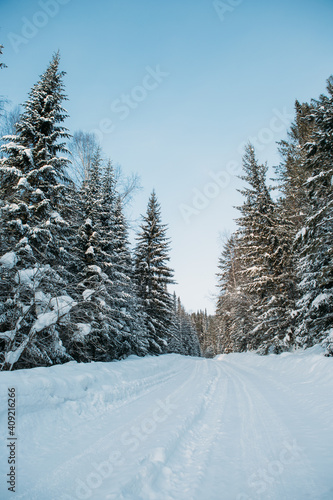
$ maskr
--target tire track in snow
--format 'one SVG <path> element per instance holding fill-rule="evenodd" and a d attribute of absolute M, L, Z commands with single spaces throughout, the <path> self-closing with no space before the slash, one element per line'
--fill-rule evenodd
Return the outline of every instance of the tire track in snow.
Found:
<path fill-rule="evenodd" d="M 267 380 L 263 380 L 258 373 L 256 383 L 250 380 L 249 375 L 254 376 L 241 368 L 236 367 L 226 366 L 231 373 L 233 380 L 237 382 L 237 388 L 239 395 L 239 401 L 242 406 L 241 412 L 243 420 L 243 438 L 242 442 L 244 457 L 244 464 L 252 464 L 251 470 L 247 470 L 248 483 L 245 494 L 250 493 L 249 499 L 279 500 L 291 498 L 295 500 L 315 499 L 318 486 L 313 480 L 313 472 L 311 464 L 303 450 L 299 448 L 292 431 L 279 416 L 260 389 L 263 383 L 267 385 Z M 296 486 L 295 491 L 290 492 L 290 473 L 294 474 L 294 481 L 303 488 L 301 493 Z M 289 453 L 288 464 L 282 462 L 290 449 L 295 451 L 294 457 Z M 291 408 L 281 400 L 288 415 Z M 252 457 L 247 456 L 250 450 Z M 242 498 L 242 491 L 239 496 Z"/>
<path fill-rule="evenodd" d="M 228 379 L 221 376 L 221 368 L 217 365 L 213 365 L 206 361 L 204 370 L 208 379 L 199 403 L 185 419 L 177 431 L 172 441 L 168 443 L 167 448 L 160 451 L 157 456 L 153 454 L 146 456 L 142 463 L 144 467 L 143 472 L 136 475 L 122 490 L 121 500 L 137 498 L 148 500 L 161 499 L 167 500 L 175 499 L 193 500 L 202 479 L 206 473 L 207 464 L 209 460 L 210 451 L 214 443 L 216 432 L 216 424 L 222 417 L 228 386 Z M 140 492 L 140 496 L 134 496 L 134 491 Z M 209 371 L 213 372 L 211 377 L 208 375 Z"/>
<path fill-rule="evenodd" d="M 220 368 L 222 377 L 228 380 L 228 389 L 221 418 L 216 421 L 215 428 L 215 438 L 209 454 L 209 459 L 206 470 L 195 496 L 194 495 L 193 500 L 202 500 L 205 496 L 206 491 L 210 492 L 209 500 L 224 500 L 224 491 L 228 491 L 228 500 L 235 500 L 242 489 L 242 482 L 249 473 L 251 465 L 247 462 L 247 458 L 244 452 L 244 434 L 246 430 L 243 417 L 244 413 L 244 407 L 243 394 L 239 387 L 239 383 L 226 367 L 221 364 Z M 217 400 L 217 405 L 220 406 L 221 402 Z"/>
<path fill-rule="evenodd" d="M 22 495 L 18 494 L 15 496 L 19 499 L 33 499 L 44 500 L 46 490 L 54 491 L 61 477 L 63 482 L 68 478 L 73 477 L 72 471 L 80 469 L 80 463 L 85 464 L 87 461 L 87 457 L 91 457 L 91 461 L 101 462 L 101 455 L 109 453 L 110 443 L 117 443 L 118 438 L 128 427 L 132 423 L 127 421 L 116 427 L 110 431 L 110 416 L 112 411 L 112 417 L 116 419 L 124 415 L 124 408 L 129 408 L 134 404 L 156 392 L 158 398 L 163 387 L 168 385 L 174 379 L 181 378 L 188 368 L 182 365 L 181 369 L 164 372 L 143 378 L 147 385 L 136 382 L 130 385 L 134 386 L 132 392 L 125 391 L 126 398 L 122 402 L 120 398 L 116 406 L 110 405 L 101 412 L 101 418 L 97 414 L 98 424 L 96 426 L 96 415 L 85 420 L 76 414 L 73 420 L 73 427 L 78 436 L 83 435 L 89 436 L 92 444 L 85 446 L 83 442 L 83 447 L 80 452 L 70 456 L 66 461 L 63 454 L 61 464 L 54 467 L 49 476 L 40 478 L 38 482 L 32 489 L 25 491 Z M 60 428 L 56 430 L 59 435 L 59 447 L 63 442 L 71 441 L 71 429 Z M 138 415 L 128 412 L 134 422 L 138 419 Z M 175 392 L 182 391 L 183 386 L 189 382 L 185 382 L 177 388 Z M 92 433 L 99 437 L 95 439 L 88 435 Z M 139 394 L 135 387 L 141 387 Z M 74 438 L 73 444 L 78 444 Z M 95 419 L 95 425 L 91 425 Z"/>
<path fill-rule="evenodd" d="M 54 492 L 59 484 L 59 477 L 64 484 L 76 475 L 74 472 L 92 462 L 101 462 L 104 460 L 100 457 L 107 456 L 110 452 L 110 442 L 115 449 L 124 447 L 119 442 L 119 438 L 130 426 L 138 421 L 143 421 L 146 415 L 150 416 L 150 407 L 146 408 L 142 414 L 138 414 L 130 408 L 136 403 L 148 397 L 148 404 L 151 404 L 151 395 L 156 392 L 156 398 L 160 399 L 163 392 L 163 386 L 167 389 L 169 384 L 175 379 L 186 380 L 178 384 L 176 389 L 171 392 L 167 391 L 168 397 L 176 402 L 178 394 L 181 401 L 182 395 L 186 394 L 185 386 L 191 385 L 198 372 L 198 364 L 196 363 L 192 369 L 192 362 L 187 366 L 182 366 L 182 368 L 166 376 L 164 371 L 156 377 L 156 381 L 150 389 L 142 391 L 140 394 L 134 394 L 132 398 L 124 400 L 123 404 L 117 407 L 111 417 L 121 419 L 121 425 L 117 425 L 110 433 L 110 425 L 112 428 L 112 422 L 109 416 L 105 414 L 98 427 L 94 427 L 94 434 L 98 435 L 91 445 L 86 446 L 70 458 L 62 461 L 61 465 L 53 469 L 50 475 L 40 479 L 33 489 L 26 491 L 21 496 L 17 496 L 18 499 L 40 500 L 44 500 L 46 491 Z M 78 435 L 82 435 L 82 426 L 86 426 L 86 422 L 78 422 Z M 127 415 L 129 419 L 120 418 L 126 415 L 124 412 L 124 407 L 128 407 Z M 188 375 L 189 368 L 190 366 L 192 371 L 190 378 Z M 96 491 L 97 496 L 90 498 L 101 500 Z M 126 461 L 125 467 L 129 465 Z"/>
<path fill-rule="evenodd" d="M 322 425 L 327 426 L 327 415 L 322 414 L 316 403 L 315 393 L 316 389 L 313 385 L 313 381 L 310 382 L 310 387 L 312 390 L 312 394 L 307 392 L 300 392 L 299 383 L 298 381 L 297 391 L 291 384 L 294 381 L 288 380 L 288 385 L 282 380 L 276 380 L 280 376 L 279 372 L 268 371 L 266 368 L 265 387 L 265 393 L 269 395 L 276 393 L 286 396 L 289 402 L 292 401 L 294 410 L 297 410 L 294 416 L 295 419 L 299 418 L 299 414 L 311 414 L 311 420 L 318 421 L 318 425 Z M 262 377 L 256 368 L 245 367 L 240 368 L 237 366 L 235 367 L 233 362 L 228 361 L 238 373 L 245 376 L 247 381 L 249 376 L 255 379 L 256 386 L 263 393 L 264 389 Z M 292 416 L 289 406 L 288 413 L 280 414 L 279 418 L 283 419 L 289 423 Z M 324 381 L 320 380 L 320 387 L 321 389 Z M 275 411 L 280 410 L 275 403 Z M 276 398 L 271 404 L 271 406 L 276 402 Z M 319 396 L 319 400 L 321 404 L 321 399 Z M 329 423 L 331 419 L 329 415 Z"/>
<path fill-rule="evenodd" d="M 84 480 L 93 469 L 93 462 L 102 462 L 112 449 L 120 449 L 125 461 L 101 486 L 93 490 L 89 500 L 317 500 L 328 500 L 329 496 L 322 496 L 324 481 L 321 489 L 312 478 L 319 479 L 318 471 L 314 473 L 312 465 L 302 450 L 287 462 L 280 457 L 286 457 L 286 443 L 293 444 L 295 439 L 295 424 L 305 410 L 310 409 L 311 401 L 304 400 L 304 405 L 298 406 L 300 400 L 286 384 L 274 379 L 274 373 L 261 366 L 257 370 L 234 362 L 228 360 L 197 360 L 193 359 L 179 359 L 180 369 L 161 364 L 159 373 L 127 383 L 127 387 L 116 388 L 117 397 L 110 402 L 106 396 L 100 400 L 101 417 L 95 429 L 90 429 L 94 419 L 88 411 L 79 416 L 73 410 L 73 429 L 77 428 L 72 446 L 66 446 L 71 458 L 65 460 L 35 486 L 21 495 L 16 494 L 16 499 L 37 500 L 62 500 L 62 494 L 68 494 L 70 498 L 77 499 L 74 482 L 77 477 Z M 168 397 L 175 407 L 167 420 L 161 421 L 133 452 L 120 441 L 122 433 L 150 418 L 156 408 L 156 401 Z M 320 424 L 321 420 L 314 420 L 315 411 L 304 426 Z M 87 434 L 86 444 L 78 440 Z M 309 448 L 313 453 L 314 440 Z M 320 464 L 317 453 L 314 460 Z M 55 423 L 54 432 L 59 428 Z"/>

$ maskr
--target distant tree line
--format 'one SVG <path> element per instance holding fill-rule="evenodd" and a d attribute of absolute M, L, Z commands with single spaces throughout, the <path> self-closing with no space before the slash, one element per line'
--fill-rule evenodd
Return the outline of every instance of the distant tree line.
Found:
<path fill-rule="evenodd" d="M 116 360 L 134 354 L 140 356 L 173 352 L 190 355 L 200 355 L 200 348 L 193 321 L 185 311 L 179 299 L 168 291 L 168 285 L 173 283 L 173 272 L 169 265 L 169 240 L 166 235 L 167 227 L 162 223 L 160 207 L 155 192 L 151 193 L 146 214 L 142 219 L 133 255 L 130 249 L 127 224 L 123 209 L 124 200 L 131 192 L 136 179 L 130 179 L 122 191 L 118 189 L 117 174 L 111 161 L 104 158 L 101 149 L 91 135 L 79 131 L 71 137 L 63 123 L 68 115 L 62 105 L 65 98 L 63 79 L 64 73 L 59 70 L 59 54 L 55 54 L 46 70 L 31 90 L 22 111 L 2 118 L 2 126 L 6 133 L 1 142 L 0 183 L 0 369 L 5 370 L 43 366 L 75 360 L 80 362 Z M 73 182 L 73 171 L 81 173 L 79 181 Z"/>
<path fill-rule="evenodd" d="M 319 99 L 306 103 L 295 102 L 296 116 L 286 139 L 278 143 L 282 160 L 276 171 L 276 178 L 279 182 L 279 197 L 275 202 L 266 180 L 267 166 L 259 163 L 252 145 L 247 145 L 243 159 L 243 204 L 239 208 L 240 215 L 237 221 L 237 230 L 226 241 L 219 262 L 219 293 L 216 314 L 215 338 L 221 352 L 238 352 L 253 350 L 263 354 L 278 353 L 295 348 L 306 348 L 320 343 L 325 347 L 327 355 L 333 355 L 333 76 L 327 82 L 328 95 L 320 95 Z"/>

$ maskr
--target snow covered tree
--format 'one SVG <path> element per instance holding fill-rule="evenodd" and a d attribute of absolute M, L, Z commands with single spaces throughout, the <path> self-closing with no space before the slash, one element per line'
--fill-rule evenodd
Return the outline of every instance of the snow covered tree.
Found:
<path fill-rule="evenodd" d="M 217 324 L 219 341 L 221 352 L 241 352 L 247 349 L 246 341 L 248 332 L 252 330 L 253 326 L 249 312 L 251 302 L 251 298 L 242 288 L 244 273 L 238 247 L 239 243 L 236 234 L 232 234 L 226 241 L 220 257 L 218 266 L 219 272 L 217 272 L 219 292 L 216 310 L 216 320 Z"/>
<path fill-rule="evenodd" d="M 201 310 L 191 314 L 192 323 L 195 329 L 199 342 L 200 347 L 200 351 L 204 357 L 212 357 L 221 352 L 222 352 L 218 336 L 217 335 L 218 330 L 217 329 L 215 320 L 215 316 L 209 315 L 207 314 L 207 310 L 203 311 Z"/>
<path fill-rule="evenodd" d="M 73 309 L 72 315 L 74 331 L 68 349 L 74 358 L 81 361 L 98 360 L 105 361 L 122 358 L 130 354 L 144 355 L 147 351 L 144 324 L 136 296 L 132 273 L 132 262 L 129 249 L 126 224 L 122 211 L 122 203 L 116 189 L 114 171 L 110 161 L 104 166 L 101 151 L 98 146 L 90 160 L 85 180 L 80 191 L 82 222 L 74 249 L 81 263 L 81 267 L 78 273 L 77 292 L 75 299 L 77 304 Z"/>
<path fill-rule="evenodd" d="M 220 291 L 217 307 L 218 335 L 222 337 L 223 351 L 255 349 L 262 353 L 284 351 L 295 345 L 305 347 L 321 342 L 326 346 L 328 354 L 333 354 L 333 290 L 332 247 L 333 219 L 332 215 L 333 143 L 333 77 L 328 80 L 328 95 L 321 95 L 319 100 L 301 104 L 296 100 L 296 117 L 286 140 L 279 143 L 282 161 L 277 170 L 281 197 L 274 203 L 266 184 L 266 167 L 257 163 L 252 145 L 247 146 L 243 162 L 245 175 L 241 178 L 250 186 L 241 191 L 245 199 L 238 222 L 239 229 L 226 244 L 219 263 L 219 281 Z"/>
<path fill-rule="evenodd" d="M 307 172 L 304 165 L 307 155 L 305 145 L 311 142 L 316 126 L 312 113 L 315 105 L 306 103 L 299 103 L 296 99 L 295 106 L 295 119 L 288 133 L 288 139 L 279 142 L 279 151 L 282 157 L 282 161 L 276 169 L 279 185 L 279 189 L 282 195 L 277 201 L 276 208 L 276 231 L 281 245 L 280 264 L 282 286 L 286 289 L 284 298 L 285 310 L 289 309 L 289 317 L 285 316 L 284 321 L 285 329 L 289 330 L 293 345 L 295 341 L 295 332 L 296 302 L 300 294 L 298 283 L 302 279 L 297 271 L 299 256 L 295 249 L 295 237 L 304 224 L 306 217 L 312 212 L 306 188 Z"/>
<path fill-rule="evenodd" d="M 168 331 L 168 353 L 184 354 L 183 349 L 183 345 L 182 341 L 181 332 L 180 318 L 178 314 L 178 304 L 179 298 L 178 300 L 175 291 L 172 295 L 172 320 L 171 325 Z"/>
<path fill-rule="evenodd" d="M 170 330 L 172 327 L 173 316 L 172 311 L 172 297 L 167 288 L 168 284 L 173 283 L 173 271 L 168 267 L 169 255 L 169 240 L 166 236 L 167 227 L 161 223 L 161 217 L 160 206 L 157 200 L 155 192 L 153 190 L 148 203 L 147 213 L 143 218 L 140 231 L 137 237 L 137 244 L 135 250 L 135 269 L 134 274 L 139 298 L 143 306 L 146 316 L 146 324 L 149 347 L 149 352 L 153 354 L 160 354 L 168 351 L 168 344 L 170 340 Z"/>
<path fill-rule="evenodd" d="M 296 248 L 299 259 L 298 264 L 300 299 L 298 303 L 299 309 L 297 321 L 297 344 L 306 347 L 322 341 L 327 347 L 328 354 L 333 354 L 333 194 L 332 190 L 333 180 L 333 77 L 329 77 L 327 84 L 328 95 L 321 95 L 318 101 L 313 101 L 307 119 L 315 124 L 311 139 L 302 146 L 306 156 L 303 162 L 303 166 L 307 179 L 305 183 L 305 187 L 309 209 L 303 225 L 296 238 Z"/>
<path fill-rule="evenodd" d="M 130 252 L 129 245 L 127 224 L 123 213 L 122 198 L 118 195 L 115 202 L 115 209 L 114 214 L 115 218 L 114 233 L 114 284 L 115 282 L 113 295 L 118 299 L 117 307 L 119 320 L 123 327 L 123 331 L 127 336 L 128 342 L 130 346 L 130 353 L 139 355 L 143 355 L 147 354 L 149 345 L 148 344 L 144 310 L 136 294 L 136 290 L 134 278 L 132 257 Z"/>
<path fill-rule="evenodd" d="M 237 344 L 243 345 L 245 349 L 257 349 L 263 343 L 265 334 L 258 319 L 261 314 L 263 303 L 270 296 L 271 280 L 271 273 L 268 267 L 268 235 L 270 230 L 273 211 L 272 201 L 266 185 L 266 178 L 267 166 L 259 164 L 255 156 L 254 149 L 250 143 L 246 148 L 243 160 L 243 167 L 244 175 L 240 178 L 250 186 L 240 191 L 244 197 L 243 205 L 239 209 L 242 215 L 237 221 L 239 228 L 237 232 L 237 242 L 238 246 L 237 259 L 237 265 L 241 268 L 242 277 L 239 290 L 248 308 L 247 315 L 247 331 L 235 332 Z M 257 329 L 260 325 L 260 334 Z"/>
<path fill-rule="evenodd" d="M 250 186 L 241 191 L 245 199 L 243 204 L 239 209 L 242 216 L 237 220 L 239 227 L 237 233 L 239 266 L 242 274 L 240 289 L 243 300 L 248 306 L 248 323 L 247 328 L 252 325 L 246 333 L 246 339 L 238 339 L 237 342 L 246 341 L 246 349 L 259 349 L 261 353 L 274 352 L 279 352 L 288 348 L 292 340 L 292 332 L 289 327 L 291 321 L 290 314 L 290 283 L 287 278 L 285 270 L 287 255 L 283 232 L 279 227 L 279 219 L 276 208 L 266 184 L 266 178 L 267 166 L 258 164 L 252 145 L 248 145 L 243 159 L 243 167 L 245 175 L 240 178 Z M 240 331 L 238 337 L 244 334 Z"/>
<path fill-rule="evenodd" d="M 201 356 L 200 344 L 194 322 L 190 314 L 188 314 L 183 306 L 179 297 L 177 297 L 175 293 L 173 295 L 173 319 L 172 326 L 169 331 L 170 335 L 170 338 L 168 346 L 168 351 L 171 353 L 175 353 L 183 355 L 197 356 Z"/>
<path fill-rule="evenodd" d="M 279 152 L 282 158 L 280 165 L 276 167 L 277 179 L 282 196 L 280 200 L 283 220 L 287 219 L 290 226 L 290 236 L 291 246 L 296 234 L 302 226 L 305 217 L 310 209 L 306 192 L 306 187 L 307 173 L 304 167 L 304 163 L 306 156 L 305 144 L 311 141 L 315 125 L 311 112 L 313 105 L 306 103 L 299 103 L 296 99 L 295 106 L 295 118 L 294 122 L 291 126 L 287 140 L 279 141 Z"/>
<path fill-rule="evenodd" d="M 61 104 L 65 98 L 62 81 L 64 73 L 59 70 L 59 54 L 55 54 L 44 74 L 32 89 L 16 128 L 16 135 L 5 137 L 6 143 L 2 148 L 7 156 L 0 160 L 1 259 L 0 336 L 1 364 L 2 368 L 22 367 L 53 363 L 68 359 L 60 337 L 74 301 L 66 292 L 67 276 L 65 269 L 71 258 L 68 251 L 67 237 L 70 231 L 70 225 L 67 221 L 70 209 L 71 185 L 66 174 L 68 160 L 60 154 L 66 151 L 64 140 L 68 138 L 68 133 L 62 124 L 67 115 Z"/>
<path fill-rule="evenodd" d="M 194 323 L 191 317 L 185 310 L 181 302 L 180 298 L 178 298 L 177 303 L 178 331 L 178 335 L 180 342 L 180 354 L 192 356 L 201 356 L 201 352 L 200 345 L 198 337 Z"/>
<path fill-rule="evenodd" d="M 89 166 L 86 179 L 83 184 L 81 191 L 81 206 L 82 222 L 75 247 L 75 251 L 79 258 L 82 266 L 77 275 L 77 293 L 75 297 L 77 304 L 73 309 L 72 317 L 75 330 L 68 348 L 73 357 L 80 361 L 88 361 L 92 360 L 107 361 L 118 358 L 122 350 L 126 351 L 123 342 L 123 336 L 120 331 L 122 326 L 117 317 L 117 305 L 114 290 L 114 204 L 114 195 L 112 181 L 108 180 L 110 190 L 103 183 L 103 161 L 100 147 L 97 147 Z"/>

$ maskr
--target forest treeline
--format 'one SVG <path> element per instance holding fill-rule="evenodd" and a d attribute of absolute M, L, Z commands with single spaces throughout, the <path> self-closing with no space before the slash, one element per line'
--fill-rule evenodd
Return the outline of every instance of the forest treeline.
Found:
<path fill-rule="evenodd" d="M 117 176 L 111 161 L 105 158 L 95 139 L 89 134 L 77 131 L 72 138 L 63 123 L 68 115 L 62 105 L 65 98 L 63 79 L 65 73 L 59 70 L 59 54 L 55 54 L 46 70 L 31 90 L 21 112 L 6 116 L 4 126 L 13 131 L 2 138 L 0 165 L 0 369 L 5 370 L 43 366 L 75 360 L 80 362 L 116 360 L 132 354 L 142 356 L 149 354 L 177 353 L 200 356 L 200 347 L 193 322 L 176 296 L 168 291 L 168 285 L 173 283 L 173 271 L 169 266 L 169 242 L 166 225 L 162 223 L 160 206 L 154 190 L 150 196 L 146 213 L 142 218 L 134 250 L 130 250 L 127 221 L 124 215 L 123 204 L 126 194 L 117 188 Z M 81 170 L 81 182 L 73 182 L 71 158 Z"/>
<path fill-rule="evenodd" d="M 240 191 L 243 197 L 243 203 L 238 209 L 237 229 L 226 241 L 219 261 L 218 272 L 219 290 L 216 317 L 211 319 L 207 343 L 214 352 L 238 352 L 253 350 L 263 354 L 278 353 L 296 348 L 306 348 L 320 343 L 325 347 L 327 355 L 333 355 L 333 115 L 333 76 L 327 80 L 327 95 L 322 95 L 309 103 L 295 102 L 295 118 L 289 130 L 287 139 L 278 143 L 282 162 L 276 167 L 275 181 L 277 181 L 278 197 L 272 197 L 272 189 L 267 182 L 267 164 L 263 165 L 258 160 L 253 146 L 248 143 L 243 159 L 243 174 L 244 188 Z"/>
<path fill-rule="evenodd" d="M 327 355 L 333 355 L 333 219 L 332 215 L 333 155 L 333 76 L 327 80 L 327 93 L 308 103 L 295 102 L 295 119 L 286 138 L 278 143 L 281 162 L 275 169 L 275 187 L 270 187 L 267 177 L 268 166 L 258 161 L 253 145 L 247 144 L 243 158 L 243 204 L 238 207 L 237 230 L 226 240 L 218 265 L 218 296 L 216 314 L 211 316 L 202 311 L 188 315 L 178 297 L 168 291 L 168 285 L 173 283 L 173 271 L 169 266 L 169 241 L 156 194 L 152 192 L 137 235 L 135 249 L 131 250 L 123 207 L 135 184 L 134 178 L 121 190 L 113 163 L 105 157 L 94 136 L 79 131 L 71 135 L 63 125 L 67 114 L 61 103 L 66 99 L 63 81 L 64 73 L 59 68 L 59 54 L 55 54 L 45 72 L 31 90 L 22 112 L 17 108 L 2 116 L 2 129 L 7 134 L 1 139 L 0 176 L 0 369 L 7 369 L 49 365 L 74 360 L 84 362 L 120 359 L 130 355 L 176 353 L 211 357 L 219 353 L 254 351 L 261 354 L 276 353 L 323 344 Z"/>

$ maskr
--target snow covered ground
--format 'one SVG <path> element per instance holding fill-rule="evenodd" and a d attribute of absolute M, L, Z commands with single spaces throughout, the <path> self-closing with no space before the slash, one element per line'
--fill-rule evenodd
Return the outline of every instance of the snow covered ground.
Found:
<path fill-rule="evenodd" d="M 252 354 L 222 355 L 210 360 L 172 355 L 142 358 L 131 357 L 121 362 L 83 364 L 69 363 L 65 365 L 0 374 L 1 416 L 0 499 L 53 500 L 92 499 L 105 500 L 333 500 L 333 359 L 324 357 L 319 347 L 304 352 L 263 357 Z M 7 422 L 7 388 L 15 388 L 17 409 L 16 422 L 17 439 L 16 494 L 7 490 L 6 477 L 8 471 Z"/>

